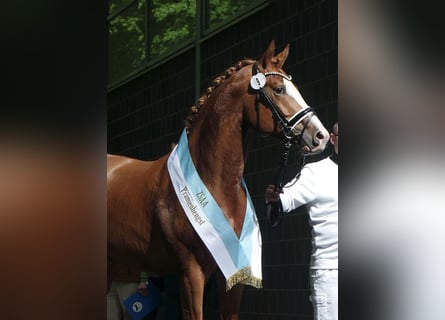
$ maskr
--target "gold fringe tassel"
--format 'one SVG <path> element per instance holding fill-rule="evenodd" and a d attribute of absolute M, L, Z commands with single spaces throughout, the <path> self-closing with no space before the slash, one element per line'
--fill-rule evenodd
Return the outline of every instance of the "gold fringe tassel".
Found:
<path fill-rule="evenodd" d="M 238 283 L 242 283 L 243 284 L 252 286 L 256 288 L 262 288 L 262 279 L 256 278 L 258 277 L 253 276 L 250 265 L 238 271 L 227 279 L 226 282 L 226 291 L 230 290 L 232 287 Z"/>

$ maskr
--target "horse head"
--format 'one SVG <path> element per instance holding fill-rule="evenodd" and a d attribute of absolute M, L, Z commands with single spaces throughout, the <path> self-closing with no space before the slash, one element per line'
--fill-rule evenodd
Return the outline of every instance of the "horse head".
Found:
<path fill-rule="evenodd" d="M 250 70 L 245 72 L 247 76 L 250 76 L 249 97 L 244 103 L 245 108 L 244 112 L 250 125 L 262 133 L 269 134 L 279 137 L 300 146 L 302 151 L 306 153 L 318 153 L 323 151 L 329 139 L 329 133 L 315 114 L 314 110 L 307 104 L 292 81 L 292 77 L 283 71 L 282 67 L 287 58 L 289 51 L 289 43 L 279 54 L 275 55 L 275 44 L 273 40 L 260 59 L 250 66 Z"/>

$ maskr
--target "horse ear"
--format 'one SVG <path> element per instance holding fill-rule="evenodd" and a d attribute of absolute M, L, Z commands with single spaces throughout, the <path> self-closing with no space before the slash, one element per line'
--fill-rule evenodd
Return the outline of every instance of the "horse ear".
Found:
<path fill-rule="evenodd" d="M 265 69 L 270 65 L 274 65 L 278 68 L 282 68 L 288 56 L 289 52 L 289 44 L 287 44 L 285 48 L 278 54 L 274 57 L 275 49 L 275 44 L 274 40 L 272 40 L 268 48 L 261 58 L 260 61 L 261 66 Z"/>
<path fill-rule="evenodd" d="M 278 54 L 272 59 L 272 61 L 277 67 L 281 69 L 285 62 L 288 56 L 289 52 L 289 44 L 287 44 L 285 48 Z"/>
<path fill-rule="evenodd" d="M 269 45 L 267 49 L 263 54 L 259 62 L 259 63 L 265 70 L 269 63 L 270 64 L 274 57 L 275 49 L 275 42 L 276 41 L 272 40 Z"/>

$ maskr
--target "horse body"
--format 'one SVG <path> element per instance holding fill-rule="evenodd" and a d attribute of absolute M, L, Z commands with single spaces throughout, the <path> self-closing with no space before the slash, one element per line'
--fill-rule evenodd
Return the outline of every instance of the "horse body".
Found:
<path fill-rule="evenodd" d="M 226 292 L 225 279 L 219 270 L 212 256 L 188 220 L 177 198 L 169 177 L 167 166 L 168 154 L 155 161 L 144 161 L 109 155 L 107 164 L 108 196 L 108 253 L 109 263 L 123 263 L 157 273 L 173 273 L 178 275 L 182 307 L 184 319 L 202 319 L 202 305 L 204 285 L 216 269 L 222 319 L 237 319 L 243 286 L 240 282 Z M 189 150 L 198 174 L 219 206 L 238 237 L 242 232 L 247 201 L 246 190 L 241 186 L 251 128 L 283 138 L 282 128 L 277 123 L 269 107 L 263 103 L 257 104 L 257 96 L 248 85 L 252 74 L 252 61 L 227 70 L 225 77 L 211 89 L 206 98 L 201 100 L 199 111 L 196 107 L 186 126 L 188 132 Z M 282 93 L 282 89 L 285 85 L 281 68 L 288 54 L 288 46 L 275 57 L 273 41 L 259 62 L 260 67 L 272 75 L 264 90 L 286 119 L 290 119 L 304 107 L 296 103 L 296 98 Z M 313 144 L 309 149 L 319 151 L 324 148 L 329 135 L 323 127 L 316 127 L 308 117 L 292 127 L 299 132 L 310 131 Z"/>
<path fill-rule="evenodd" d="M 107 176 L 108 184 L 107 196 L 108 222 L 108 254 L 109 258 L 118 257 L 131 265 L 137 265 L 147 267 L 154 270 L 171 269 L 175 267 L 173 263 L 168 263 L 171 250 L 159 237 L 160 224 L 159 217 L 156 213 L 164 206 L 166 200 L 163 194 L 167 192 L 167 186 L 160 185 L 166 178 L 162 179 L 162 167 L 165 163 L 165 157 L 153 162 L 136 160 L 118 156 L 108 155 L 107 160 L 108 172 Z M 149 257 L 148 252 L 157 257 L 156 259 L 141 259 L 141 257 Z"/>

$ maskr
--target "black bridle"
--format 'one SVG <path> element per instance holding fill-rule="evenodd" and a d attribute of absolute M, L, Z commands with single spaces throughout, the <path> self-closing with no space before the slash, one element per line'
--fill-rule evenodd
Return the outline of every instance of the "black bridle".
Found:
<path fill-rule="evenodd" d="M 260 73 L 256 61 L 252 66 L 252 77 L 250 83 L 252 89 L 256 91 L 255 108 L 258 114 L 259 103 L 261 99 L 271 110 L 275 119 L 280 123 L 284 135 L 287 139 L 284 145 L 283 155 L 282 156 L 280 166 L 275 176 L 274 181 L 275 189 L 280 190 L 283 188 L 284 172 L 287 166 L 287 161 L 292 144 L 291 140 L 295 138 L 302 141 L 301 137 L 306 129 L 310 119 L 305 123 L 301 132 L 297 133 L 296 126 L 306 117 L 310 115 L 311 119 L 314 115 L 314 111 L 311 107 L 305 108 L 296 113 L 289 121 L 282 114 L 280 110 L 270 98 L 264 89 L 266 84 L 266 76 L 273 75 L 280 76 L 285 79 L 291 81 L 292 77 L 278 72 L 270 72 Z M 273 228 L 280 224 L 282 216 L 282 211 L 281 202 L 269 202 L 266 206 L 266 218 Z M 299 169 L 300 172 L 305 162 L 305 155 L 301 154 L 301 161 Z M 300 174 L 298 172 L 296 180 Z"/>
<path fill-rule="evenodd" d="M 257 61 L 252 66 L 252 77 L 250 83 L 252 89 L 256 91 L 255 108 L 258 112 L 259 104 L 262 98 L 263 101 L 271 110 L 275 119 L 279 122 L 282 128 L 284 136 L 289 140 L 301 137 L 310 121 L 310 118 L 304 125 L 302 131 L 297 134 L 296 125 L 308 116 L 314 116 L 314 111 L 312 107 L 305 108 L 296 113 L 289 121 L 282 114 L 280 110 L 270 98 L 264 89 L 266 84 L 266 77 L 272 75 L 281 76 L 281 77 L 290 81 L 293 77 L 277 72 L 269 72 L 261 73 L 258 68 Z"/>

